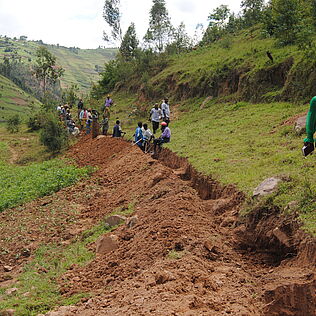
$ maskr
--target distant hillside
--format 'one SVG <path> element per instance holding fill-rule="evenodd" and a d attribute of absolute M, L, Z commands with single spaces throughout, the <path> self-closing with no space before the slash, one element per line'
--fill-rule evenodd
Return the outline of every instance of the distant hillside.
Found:
<path fill-rule="evenodd" d="M 0 75 L 0 123 L 6 121 L 8 117 L 15 114 L 19 114 L 22 119 L 26 119 L 30 114 L 34 110 L 40 108 L 40 102 L 36 99 L 25 92 L 18 87 L 10 80 Z"/>
<path fill-rule="evenodd" d="M 45 44 L 41 41 L 30 41 L 18 39 L 14 40 L 6 37 L 0 37 L 0 59 L 5 56 L 12 56 L 12 54 L 17 54 L 26 63 L 35 63 L 35 53 L 37 48 L 44 45 L 46 47 L 57 57 L 57 63 L 65 69 L 65 73 L 61 81 L 62 87 L 68 87 L 72 84 L 77 84 L 82 91 L 85 92 L 90 88 L 92 82 L 96 82 L 99 77 L 98 73 L 102 70 L 104 63 L 114 58 L 116 54 L 116 49 L 109 48 L 107 49 L 100 48 L 96 49 L 81 49 L 73 47 L 69 48 L 57 45 L 49 45 Z"/>

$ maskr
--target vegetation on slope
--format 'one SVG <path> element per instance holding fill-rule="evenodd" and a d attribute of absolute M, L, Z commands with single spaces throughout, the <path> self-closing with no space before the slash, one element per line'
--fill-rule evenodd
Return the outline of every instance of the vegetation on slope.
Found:
<path fill-rule="evenodd" d="M 44 45 L 52 54 L 56 56 L 58 65 L 62 66 L 66 70 L 61 82 L 63 88 L 69 87 L 73 84 L 77 85 L 85 92 L 87 92 L 91 86 L 91 84 L 99 79 L 99 73 L 103 68 L 104 63 L 114 58 L 116 54 L 116 49 L 104 49 L 100 48 L 96 49 L 89 49 L 69 48 L 57 45 L 50 45 L 46 44 L 41 41 L 33 41 L 21 40 L 17 39 L 15 40 L 5 37 L 0 38 L 0 57 L 6 57 L 18 59 L 25 64 L 32 64 L 35 60 L 36 51 L 39 47 Z"/>
<path fill-rule="evenodd" d="M 16 86 L 13 82 L 6 78 L 0 75 L 0 121 L 6 121 L 8 117 L 17 114 L 23 119 L 25 119 L 29 117 L 31 113 L 39 109 L 41 104 L 38 100 L 33 97 Z"/>
<path fill-rule="evenodd" d="M 27 166 L 19 166 L 19 167 L 2 164 L 0 166 L 0 173 L 1 177 L 0 188 L 0 211 L 3 211 L 4 209 L 13 207 L 43 196 L 48 195 L 74 183 L 81 178 L 88 175 L 89 170 L 85 168 L 81 169 L 75 167 L 62 160 L 57 159 L 39 163 L 32 164 Z"/>

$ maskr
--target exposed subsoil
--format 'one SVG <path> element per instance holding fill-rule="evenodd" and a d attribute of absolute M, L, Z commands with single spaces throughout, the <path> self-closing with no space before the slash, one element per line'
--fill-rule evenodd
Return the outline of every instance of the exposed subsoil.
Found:
<path fill-rule="evenodd" d="M 99 167 L 92 177 L 50 196 L 0 214 L 1 225 L 0 258 L 0 286 L 6 284 L 9 274 L 1 269 L 5 264 L 14 267 L 11 275 L 18 273 L 24 263 L 31 258 L 34 251 L 41 243 L 53 242 L 67 244 L 83 232 L 117 209 L 126 208 L 131 202 L 138 218 L 136 225 L 131 228 L 124 224 L 110 233 L 118 236 L 118 248 L 105 255 L 99 255 L 85 267 L 74 266 L 57 281 L 64 296 L 85 292 L 93 293 L 93 297 L 75 306 L 60 308 L 47 315 L 299 315 L 303 316 L 316 315 L 315 276 L 316 251 L 315 240 L 300 231 L 295 217 L 282 217 L 278 210 L 258 210 L 244 223 L 239 219 L 238 210 L 244 196 L 232 186 L 223 187 L 215 181 L 196 172 L 188 162 L 167 150 L 161 151 L 160 160 L 156 160 L 125 141 L 108 137 L 92 140 L 85 136 L 69 151 L 69 155 L 81 166 L 91 165 Z M 95 245 L 91 243 L 90 248 L 95 250 Z"/>

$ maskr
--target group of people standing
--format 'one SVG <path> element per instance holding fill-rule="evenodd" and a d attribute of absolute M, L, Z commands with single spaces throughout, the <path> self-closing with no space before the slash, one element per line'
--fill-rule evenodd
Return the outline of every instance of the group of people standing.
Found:
<path fill-rule="evenodd" d="M 143 151 L 147 152 L 148 148 L 150 147 L 150 143 L 153 138 L 154 152 L 155 154 L 157 151 L 157 146 L 161 147 L 162 144 L 170 142 L 171 132 L 169 127 L 170 119 L 170 110 L 169 103 L 167 98 L 165 98 L 162 103 L 160 108 L 157 102 L 150 112 L 149 116 L 149 120 L 152 123 L 153 133 L 151 132 L 146 123 L 138 122 L 138 125 L 135 131 L 134 138 L 135 144 L 137 144 Z M 160 124 L 162 133 L 159 138 L 155 138 L 154 134 L 156 134 Z"/>
<path fill-rule="evenodd" d="M 78 113 L 77 113 L 80 126 L 80 130 L 86 129 L 85 130 L 86 134 L 90 134 L 92 125 L 92 123 L 94 120 L 98 120 L 99 116 L 99 115 L 98 111 L 91 108 L 89 108 L 87 109 L 84 105 L 82 99 L 80 99 L 77 106 L 78 108 Z"/>
<path fill-rule="evenodd" d="M 150 147 L 151 142 L 153 141 L 154 154 L 157 150 L 157 146 L 160 146 L 164 143 L 170 142 L 171 132 L 169 127 L 170 119 L 170 108 L 168 98 L 164 98 L 160 106 L 157 102 L 149 112 L 149 120 L 152 125 L 152 133 L 147 123 L 139 122 L 135 131 L 134 138 L 134 144 L 141 148 L 142 150 L 147 152 Z M 105 100 L 102 110 L 102 119 L 99 124 L 99 115 L 98 111 L 85 107 L 81 98 L 79 101 L 77 107 L 77 118 L 79 123 L 77 128 L 74 120 L 71 118 L 70 108 L 65 105 L 57 107 L 61 118 L 64 120 L 69 132 L 74 135 L 79 135 L 80 131 L 84 131 L 86 135 L 90 133 L 92 129 L 92 137 L 97 136 L 101 130 L 102 135 L 107 135 L 109 129 L 110 109 L 114 103 L 109 94 Z M 125 133 L 122 130 L 119 119 L 117 119 L 113 129 L 112 137 L 123 137 Z M 160 126 L 161 132 L 161 136 L 156 138 L 155 135 Z"/>
<path fill-rule="evenodd" d="M 161 120 L 169 124 L 170 120 L 170 108 L 168 98 L 165 98 L 162 102 L 160 108 L 158 103 L 156 103 L 150 112 L 149 119 L 152 123 L 153 133 L 155 134 L 159 127 L 159 124 Z"/>
<path fill-rule="evenodd" d="M 70 107 L 66 104 L 64 105 L 59 105 L 57 106 L 57 110 L 59 117 L 60 121 L 64 122 L 66 128 L 69 134 L 75 136 L 79 135 L 80 131 L 72 117 L 70 110 Z"/>

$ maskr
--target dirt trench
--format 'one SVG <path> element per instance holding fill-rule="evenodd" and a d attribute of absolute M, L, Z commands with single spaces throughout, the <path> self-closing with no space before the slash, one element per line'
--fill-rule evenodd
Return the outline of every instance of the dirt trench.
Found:
<path fill-rule="evenodd" d="M 68 244 L 89 228 L 114 211 L 132 206 L 137 219 L 136 226 L 121 225 L 112 233 L 118 238 L 118 248 L 105 255 L 99 255 L 84 267 L 73 266 L 59 279 L 60 289 L 64 296 L 85 292 L 93 293 L 92 298 L 84 300 L 76 306 L 62 307 L 46 315 L 249 315 L 315 315 L 315 264 L 309 259 L 315 257 L 315 241 L 301 233 L 295 223 L 292 230 L 285 230 L 287 221 L 277 211 L 257 213 L 247 222 L 241 222 L 238 213 L 244 195 L 232 186 L 223 186 L 212 179 L 197 172 L 187 161 L 166 149 L 162 151 L 158 160 L 144 154 L 135 146 L 121 140 L 108 137 L 92 140 L 85 136 L 69 151 L 69 155 L 81 166 L 91 165 L 99 167 L 91 178 L 59 192 L 51 197 L 47 197 L 28 204 L 20 212 L 19 220 L 13 216 L 14 210 L 0 215 L 3 225 L 11 228 L 11 234 L 8 229 L 1 231 L 6 244 L 0 244 L 7 249 L 9 254 L 0 256 L 1 265 L 9 264 L 21 267 L 27 258 L 15 259 L 14 254 L 26 248 L 32 253 L 40 242 L 56 242 Z M 49 210 L 62 208 L 62 218 L 48 219 Z M 52 225 L 58 220 L 66 224 L 58 230 Z M 15 230 L 22 223 L 30 229 Z M 285 241 L 290 240 L 290 257 Z M 289 238 L 283 240 L 279 231 L 283 232 Z M 5 235 L 17 237 L 10 241 Z M 95 250 L 95 244 L 90 244 L 90 249 Z M 35 217 L 38 225 L 31 224 Z M 45 225 L 45 231 L 38 230 Z"/>
<path fill-rule="evenodd" d="M 238 216 L 239 207 L 245 196 L 233 186 L 222 186 L 214 180 L 199 173 L 186 160 L 166 149 L 161 152 L 157 161 L 129 144 L 108 138 L 103 138 L 75 146 L 72 150 L 72 155 L 80 165 L 93 164 L 99 165 L 98 178 L 107 179 L 106 184 L 112 189 L 106 191 L 103 201 L 111 201 L 111 205 L 121 206 L 133 200 L 138 221 L 136 226 L 130 228 L 125 225 L 120 226 L 114 233 L 119 238 L 119 247 L 107 255 L 100 255 L 84 268 L 75 267 L 60 279 L 61 291 L 67 296 L 87 290 L 96 293 L 96 296 L 67 311 L 68 315 L 315 315 L 315 268 L 307 261 L 302 265 L 297 255 L 304 253 L 298 250 L 300 243 L 295 244 L 296 252 L 289 257 L 283 244 L 276 246 L 279 240 L 271 235 L 275 247 L 269 251 L 269 245 L 259 242 L 260 231 L 259 218 L 251 220 L 253 225 L 241 223 Z M 241 238 L 247 235 L 247 230 L 252 233 L 256 232 L 258 243 L 257 248 L 253 239 Z M 273 218 L 281 218 L 280 214 L 275 213 Z M 272 224 L 270 231 L 276 229 Z"/>
<path fill-rule="evenodd" d="M 263 300 L 266 304 L 261 313 L 265 315 L 316 315 L 316 280 L 315 276 L 316 258 L 316 240 L 300 230 L 300 223 L 297 213 L 284 215 L 278 207 L 254 209 L 245 220 L 237 219 L 234 232 L 236 239 L 235 247 L 240 250 L 245 249 L 245 257 L 259 255 L 262 265 L 271 266 L 269 278 L 271 281 L 275 267 L 278 275 L 286 274 L 281 281 L 279 277 L 271 283 L 267 282 L 263 288 Z M 211 178 L 196 171 L 186 158 L 180 157 L 168 149 L 163 149 L 158 158 L 165 165 L 173 169 L 179 170 L 178 174 L 182 179 L 191 181 L 191 186 L 196 189 L 201 199 L 216 199 L 231 197 L 231 203 L 225 205 L 225 213 L 230 207 L 239 206 L 246 196 L 231 185 L 223 186 Z M 295 275 L 290 282 L 288 273 Z M 221 214 L 215 211 L 215 215 Z M 306 269 L 302 276 L 304 268 Z"/>

